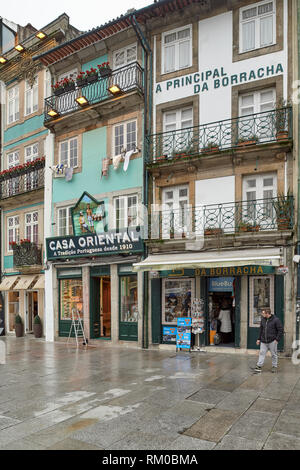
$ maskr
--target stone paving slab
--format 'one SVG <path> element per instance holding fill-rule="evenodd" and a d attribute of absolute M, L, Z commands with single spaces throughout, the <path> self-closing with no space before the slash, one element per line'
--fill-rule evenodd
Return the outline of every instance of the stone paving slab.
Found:
<path fill-rule="evenodd" d="M 97 450 L 101 450 L 100 448 L 81 441 L 75 439 L 67 438 L 47 448 L 47 450 Z"/>
<path fill-rule="evenodd" d="M 230 395 L 230 392 L 229 392 L 222 390 L 218 390 L 211 388 L 205 388 L 207 389 L 202 389 L 192 395 L 188 397 L 188 400 L 199 402 L 201 404 L 206 404 L 209 408 L 209 406 L 213 406 L 222 401 L 222 400 Z"/>
<path fill-rule="evenodd" d="M 256 440 L 260 442 L 264 442 L 268 437 L 277 419 L 277 415 L 272 413 L 253 411 L 246 411 L 240 418 L 232 427 L 228 435 L 240 437 L 251 440 Z"/>
<path fill-rule="evenodd" d="M 272 432 L 265 445 L 264 446 L 265 451 L 266 450 L 300 450 L 300 439 L 296 438 L 293 436 L 280 433 Z"/>
<path fill-rule="evenodd" d="M 217 450 L 261 450 L 263 445 L 262 442 L 257 441 L 239 437 L 236 436 L 226 435 L 217 445 L 214 449 Z"/>
<path fill-rule="evenodd" d="M 200 439 L 209 441 L 218 442 L 230 428 L 240 415 L 238 412 L 231 411 L 218 409 L 213 409 L 203 416 L 192 426 L 183 433 L 184 435 Z"/>

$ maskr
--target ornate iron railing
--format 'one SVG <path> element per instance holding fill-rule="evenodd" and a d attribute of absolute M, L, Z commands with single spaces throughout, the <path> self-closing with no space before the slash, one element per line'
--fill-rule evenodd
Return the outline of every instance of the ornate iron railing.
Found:
<path fill-rule="evenodd" d="M 13 263 L 14 267 L 18 267 L 38 265 L 42 265 L 42 245 L 38 245 L 33 243 L 27 243 L 23 244 L 17 244 L 12 247 L 13 251 Z"/>
<path fill-rule="evenodd" d="M 43 188 L 44 186 L 44 163 L 43 166 L 33 167 L 28 168 L 22 171 L 15 172 L 11 172 L 11 174 L 6 176 L 0 180 L 0 199 L 4 199 L 8 198 L 32 191 Z"/>
<path fill-rule="evenodd" d="M 145 138 L 146 161 L 149 163 L 156 163 L 181 157 L 210 154 L 215 152 L 252 145 L 259 143 L 266 143 L 284 140 L 292 138 L 292 108 L 286 107 L 264 112 L 252 114 L 246 116 L 209 123 L 183 129 L 169 131 L 157 134 L 150 135 Z"/>
<path fill-rule="evenodd" d="M 170 209 L 159 211 L 155 211 L 150 214 L 150 223 L 149 235 L 150 239 L 191 238 L 197 235 L 202 236 L 217 236 L 238 233 L 242 234 L 246 232 L 250 233 L 264 231 L 273 231 L 292 230 L 294 223 L 294 213 L 293 196 L 281 196 L 276 198 L 264 199 L 207 205 L 193 207 L 188 205 L 177 209 Z"/>
<path fill-rule="evenodd" d="M 104 77 L 98 76 L 94 82 L 90 82 L 80 86 L 77 85 L 73 90 L 67 91 L 59 95 L 54 95 L 46 98 L 45 101 L 44 118 L 46 122 L 52 119 L 48 114 L 51 109 L 55 109 L 55 111 L 61 115 L 81 109 L 75 99 L 82 95 L 88 100 L 89 104 L 95 104 L 113 97 L 107 89 L 113 85 L 117 85 L 125 93 L 132 91 L 136 89 L 143 93 L 143 70 L 139 64 L 136 62 L 129 65 L 114 70 L 110 76 Z"/>

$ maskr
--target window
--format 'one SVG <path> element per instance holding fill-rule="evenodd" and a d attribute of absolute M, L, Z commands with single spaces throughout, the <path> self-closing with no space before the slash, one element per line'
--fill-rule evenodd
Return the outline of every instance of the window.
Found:
<path fill-rule="evenodd" d="M 37 75 L 34 79 L 34 81 L 33 85 L 31 84 L 27 81 L 25 81 L 25 115 L 28 115 L 33 113 L 38 110 L 38 79 Z"/>
<path fill-rule="evenodd" d="M 242 8 L 240 10 L 240 52 L 245 52 L 271 45 L 276 43 L 276 26 L 275 3 L 274 1 L 262 2 L 255 4 L 250 7 Z"/>
<path fill-rule="evenodd" d="M 163 130 L 165 134 L 163 136 L 163 150 L 164 154 L 170 155 L 174 152 L 187 151 L 192 144 L 193 136 L 193 110 L 192 106 L 187 108 L 179 109 L 172 111 L 165 112 L 163 115 Z"/>
<path fill-rule="evenodd" d="M 119 124 L 114 126 L 114 140 L 113 144 L 114 152 L 114 156 L 119 155 L 124 151 L 135 150 L 137 145 L 137 130 L 136 121 L 130 121 L 130 122 Z"/>
<path fill-rule="evenodd" d="M 174 238 L 175 235 L 187 234 L 189 230 L 188 205 L 189 207 L 189 190 L 187 185 L 179 186 L 164 188 L 162 194 L 163 209 L 162 218 L 162 230 L 163 238 Z"/>
<path fill-rule="evenodd" d="M 113 68 L 116 69 L 137 61 L 137 45 L 135 44 L 122 49 L 115 51 L 113 55 Z"/>
<path fill-rule="evenodd" d="M 37 143 L 32 144 L 32 145 L 25 147 L 25 162 L 31 162 L 38 158 L 39 154 L 39 144 Z"/>
<path fill-rule="evenodd" d="M 65 78 L 70 78 L 74 80 L 75 82 L 78 73 L 78 69 L 76 68 L 62 74 L 58 77 L 58 81 L 60 81 L 64 79 Z"/>
<path fill-rule="evenodd" d="M 83 306 L 82 283 L 82 279 L 60 279 L 60 320 L 72 320 L 72 310 L 73 308 L 77 310 L 82 320 L 83 317 Z"/>
<path fill-rule="evenodd" d="M 252 277 L 249 278 L 250 282 L 250 308 L 249 323 L 249 327 L 259 327 L 261 319 L 261 312 L 263 308 L 267 308 L 271 309 L 271 312 L 274 313 L 274 276 L 268 276 Z"/>
<path fill-rule="evenodd" d="M 8 108 L 7 119 L 7 123 L 10 124 L 18 120 L 19 120 L 19 88 L 20 87 L 16 86 L 8 90 L 8 96 L 7 94 L 8 99 L 8 103 L 7 110 Z"/>
<path fill-rule="evenodd" d="M 137 207 L 138 199 L 137 195 L 132 195 L 128 196 L 122 196 L 114 198 L 114 225 L 116 229 L 130 227 L 134 227 L 138 225 L 138 209 Z"/>
<path fill-rule="evenodd" d="M 192 29 L 191 25 L 186 27 L 162 34 L 162 73 L 168 73 L 183 69 L 192 66 Z"/>
<path fill-rule="evenodd" d="M 239 101 L 239 115 L 243 118 L 239 120 L 239 138 L 252 140 L 251 137 L 256 136 L 261 141 L 266 141 L 271 139 L 275 136 L 276 132 L 275 126 L 276 122 L 274 114 L 270 112 L 274 110 L 276 101 L 276 91 L 274 87 L 269 89 L 261 90 L 256 92 L 246 93 L 240 96 Z M 253 116 L 256 113 L 263 113 L 259 115 Z"/>
<path fill-rule="evenodd" d="M 70 167 L 74 168 L 78 167 L 78 138 L 76 137 L 67 140 L 60 143 L 59 152 L 59 163 L 68 166 L 66 167 Z"/>
<path fill-rule="evenodd" d="M 162 290 L 162 323 L 168 323 L 177 324 L 177 318 L 186 317 L 191 316 L 191 304 L 194 298 L 194 279 L 186 279 L 163 279 Z"/>
<path fill-rule="evenodd" d="M 137 275 L 128 275 L 126 276 L 120 276 L 120 320 L 122 322 L 138 322 L 138 300 L 137 279 Z"/>
<path fill-rule="evenodd" d="M 269 111 L 274 109 L 276 100 L 276 91 L 274 87 L 269 89 L 261 90 L 256 92 L 246 93 L 240 96 L 240 116 L 243 116 L 251 114 L 264 112 Z"/>
<path fill-rule="evenodd" d="M 27 191 L 32 190 L 38 188 L 39 184 L 39 170 L 32 170 L 30 173 L 25 175 L 25 183 L 26 189 Z M 39 145 L 40 144 L 36 143 L 29 146 L 25 147 L 25 162 L 31 162 L 38 158 L 39 154 Z"/>
<path fill-rule="evenodd" d="M 12 217 L 8 217 L 7 220 L 7 232 L 8 236 L 7 237 L 8 243 L 7 252 L 11 251 L 11 242 L 14 242 L 19 243 L 20 240 L 19 235 L 19 216 L 14 216 Z"/>
<path fill-rule="evenodd" d="M 36 211 L 34 212 L 25 214 L 25 238 L 36 244 L 38 244 L 38 212 Z"/>
<path fill-rule="evenodd" d="M 273 228 L 275 216 L 272 198 L 277 197 L 277 177 L 275 173 L 270 174 L 254 175 L 244 177 L 243 182 L 243 200 L 245 201 L 243 209 L 243 222 L 254 224 L 259 224 L 263 229 Z"/>
<path fill-rule="evenodd" d="M 16 178 L 11 178 L 8 183 L 8 192 L 9 196 L 13 196 L 19 192 L 19 188 L 20 178 L 18 177 L 14 177 Z M 7 168 L 10 169 L 18 165 L 19 165 L 19 151 L 15 151 L 8 154 L 7 155 Z"/>
<path fill-rule="evenodd" d="M 71 207 L 64 207 L 66 208 L 62 208 L 58 209 L 58 231 L 57 235 L 59 236 L 63 236 L 72 235 L 73 233 L 73 229 L 71 211 Z"/>

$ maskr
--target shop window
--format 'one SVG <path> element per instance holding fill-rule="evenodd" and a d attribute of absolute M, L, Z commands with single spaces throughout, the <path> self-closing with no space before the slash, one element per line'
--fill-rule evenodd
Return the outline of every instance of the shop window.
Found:
<path fill-rule="evenodd" d="M 194 279 L 163 279 L 162 300 L 162 323 L 168 323 L 177 324 L 177 318 L 183 317 L 187 317 L 191 316 L 191 303 L 194 298 Z"/>
<path fill-rule="evenodd" d="M 82 286 L 82 279 L 60 279 L 60 320 L 72 320 L 72 309 L 77 310 L 81 318 L 83 318 L 83 313 L 82 309 L 83 305 Z"/>
<path fill-rule="evenodd" d="M 19 110 L 19 88 L 20 87 L 16 86 L 8 90 L 7 95 L 7 101 L 8 99 L 7 108 L 7 124 L 10 124 L 20 119 Z"/>
<path fill-rule="evenodd" d="M 267 308 L 271 309 L 271 311 L 274 315 L 274 276 L 261 276 L 259 277 L 250 277 L 250 287 L 249 291 L 250 293 L 250 300 L 249 304 L 250 308 L 249 317 L 249 327 L 259 327 L 261 319 L 261 313 L 262 309 Z"/>
<path fill-rule="evenodd" d="M 8 314 L 9 318 L 8 319 L 9 327 L 9 331 L 13 331 L 15 327 L 15 318 L 19 313 L 19 292 L 17 291 L 9 291 L 8 294 Z"/>
<path fill-rule="evenodd" d="M 240 52 L 245 52 L 264 47 L 269 46 L 276 43 L 276 22 L 275 1 L 267 2 L 262 2 L 240 9 Z"/>
<path fill-rule="evenodd" d="M 162 74 L 168 73 L 183 69 L 192 66 L 192 28 L 189 24 L 189 26 L 164 33 L 162 35 Z"/>
<path fill-rule="evenodd" d="M 120 276 L 120 322 L 138 322 L 138 302 L 137 279 L 137 275 L 128 275 L 126 276 Z"/>

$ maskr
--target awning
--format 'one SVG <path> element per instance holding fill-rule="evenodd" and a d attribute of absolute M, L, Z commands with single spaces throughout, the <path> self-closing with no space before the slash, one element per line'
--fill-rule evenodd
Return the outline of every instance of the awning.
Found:
<path fill-rule="evenodd" d="M 185 268 L 196 269 L 200 267 L 207 268 L 234 266 L 254 265 L 271 266 L 280 266 L 280 248 L 268 248 L 265 249 L 213 252 L 175 253 L 169 254 L 151 255 L 141 262 L 133 264 L 133 271 L 150 271 L 154 270 L 158 271 L 165 270 L 180 269 Z"/>
<path fill-rule="evenodd" d="M 45 279 L 44 275 L 39 275 L 39 276 L 36 282 L 33 287 L 33 289 L 44 289 L 45 287 Z"/>
<path fill-rule="evenodd" d="M 7 291 L 12 289 L 12 287 L 19 277 L 20 276 L 6 276 L 2 281 L 0 285 L 0 291 Z"/>
<path fill-rule="evenodd" d="M 27 290 L 33 282 L 37 276 L 35 275 L 26 276 L 20 276 L 20 278 L 16 285 L 14 286 L 13 290 Z"/>

